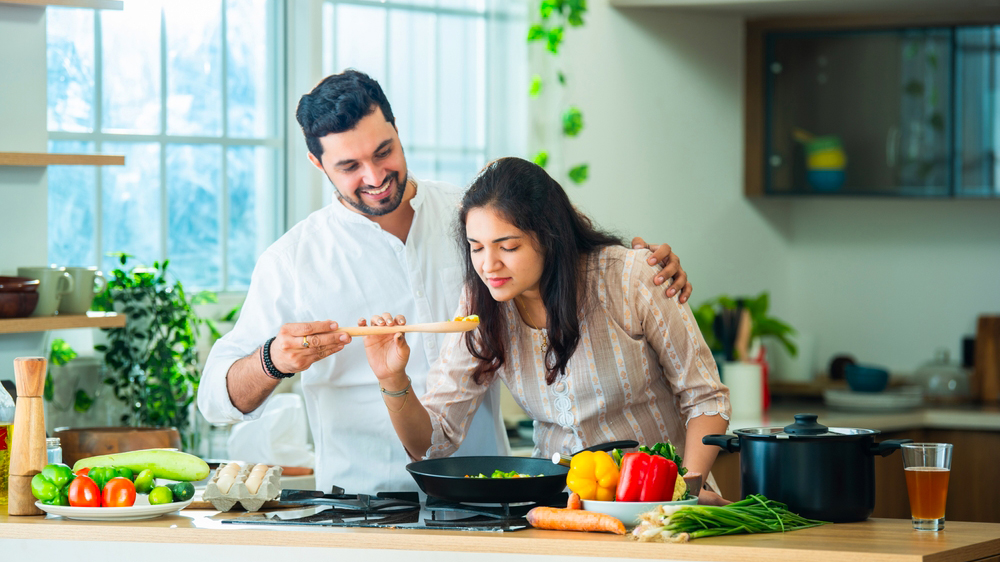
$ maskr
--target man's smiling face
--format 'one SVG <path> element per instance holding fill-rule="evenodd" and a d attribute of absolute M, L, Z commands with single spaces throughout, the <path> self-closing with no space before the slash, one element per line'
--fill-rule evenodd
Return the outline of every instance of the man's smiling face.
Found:
<path fill-rule="evenodd" d="M 335 187 L 339 199 L 356 212 L 373 217 L 386 215 L 397 209 L 403 199 L 407 177 L 405 157 L 395 127 L 385 119 L 380 109 L 376 106 L 373 112 L 361 119 L 353 129 L 340 133 L 332 133 L 320 138 L 323 149 L 322 164 L 310 153 L 310 159 L 322 168 Z"/>

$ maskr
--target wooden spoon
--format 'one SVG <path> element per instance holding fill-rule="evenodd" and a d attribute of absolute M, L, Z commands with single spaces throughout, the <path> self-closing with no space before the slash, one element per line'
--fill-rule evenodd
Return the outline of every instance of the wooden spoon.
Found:
<path fill-rule="evenodd" d="M 336 331 L 346 333 L 352 336 L 361 336 L 387 334 L 401 332 L 417 332 L 440 333 L 465 332 L 473 330 L 479 326 L 479 321 L 443 321 L 445 322 L 422 323 L 407 325 L 381 326 L 346 327 L 340 328 Z"/>

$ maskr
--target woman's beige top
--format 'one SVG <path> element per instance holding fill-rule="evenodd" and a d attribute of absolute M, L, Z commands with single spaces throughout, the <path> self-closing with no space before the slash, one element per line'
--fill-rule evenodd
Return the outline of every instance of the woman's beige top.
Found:
<path fill-rule="evenodd" d="M 543 331 L 530 328 L 521 319 L 512 300 L 502 304 L 511 337 L 507 360 L 497 374 L 519 404 L 534 421 L 534 456 L 549 456 L 556 452 L 569 454 L 591 445 L 628 438 L 649 445 L 669 439 L 683 454 L 686 421 L 703 414 L 719 414 L 728 419 L 730 412 L 728 389 L 721 383 L 715 361 L 700 332 L 689 307 L 665 296 L 665 288 L 652 283 L 657 270 L 645 262 L 651 253 L 614 246 L 601 249 L 589 276 L 594 291 L 580 324 L 581 340 L 564 373 L 551 385 L 546 385 L 541 344 Z M 470 376 L 477 361 L 468 351 L 462 333 L 449 336 L 440 359 L 428 374 L 427 393 L 421 400 L 430 414 L 433 428 L 432 442 L 427 458 L 451 455 L 464 438 L 469 421 L 488 387 L 476 384 Z M 464 298 L 457 315 L 468 314 Z"/>

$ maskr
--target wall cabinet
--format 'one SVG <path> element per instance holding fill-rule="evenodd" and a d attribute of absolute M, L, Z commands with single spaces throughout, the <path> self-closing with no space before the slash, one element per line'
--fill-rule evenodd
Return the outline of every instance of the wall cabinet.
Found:
<path fill-rule="evenodd" d="M 748 24 L 747 63 L 747 195 L 862 195 L 921 197 L 1000 197 L 1000 127 L 997 76 L 1000 71 L 1000 14 L 949 22 L 915 21 L 874 17 L 841 19 L 756 21 Z"/>

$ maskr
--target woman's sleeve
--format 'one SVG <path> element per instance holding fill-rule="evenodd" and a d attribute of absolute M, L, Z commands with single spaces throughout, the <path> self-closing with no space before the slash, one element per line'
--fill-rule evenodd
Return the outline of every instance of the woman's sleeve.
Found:
<path fill-rule="evenodd" d="M 446 339 L 440 357 L 431 368 L 427 378 L 425 395 L 420 400 L 430 416 L 432 427 L 431 445 L 424 458 L 432 458 L 448 456 L 455 452 L 464 439 L 475 414 L 481 403 L 490 385 L 480 385 L 473 380 L 472 374 L 479 361 L 468 351 L 465 341 L 465 333 L 452 333 Z M 464 292 L 455 316 L 468 316 Z"/>
<path fill-rule="evenodd" d="M 728 388 L 722 384 L 714 358 L 702 335 L 689 306 L 678 302 L 678 295 L 668 298 L 665 294 L 666 285 L 655 286 L 652 279 L 660 269 L 651 267 L 646 262 L 650 254 L 648 250 L 628 252 L 623 271 L 624 299 L 626 315 L 632 310 L 639 325 L 631 330 L 640 329 L 648 344 L 654 349 L 678 404 L 682 417 L 686 420 L 705 414 L 719 414 L 728 420 L 731 413 Z"/>

